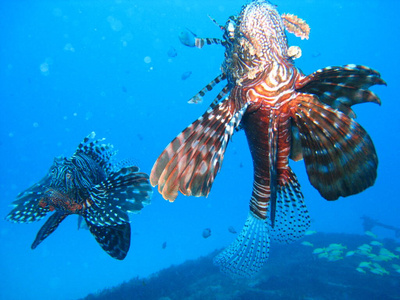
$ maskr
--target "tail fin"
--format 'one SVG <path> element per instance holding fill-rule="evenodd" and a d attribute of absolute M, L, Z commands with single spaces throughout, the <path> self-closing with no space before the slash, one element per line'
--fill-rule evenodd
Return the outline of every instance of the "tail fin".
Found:
<path fill-rule="evenodd" d="M 62 212 L 56 211 L 52 214 L 41 228 L 37 234 L 37 235 L 34 241 L 31 246 L 31 249 L 35 249 L 38 245 L 52 233 L 56 230 L 59 225 L 59 224 L 69 215 Z"/>
<path fill-rule="evenodd" d="M 354 119 L 355 115 L 351 108 L 352 105 L 360 103 L 371 102 L 381 104 L 380 99 L 372 92 L 367 89 L 374 85 L 386 85 L 385 81 L 380 78 L 380 74 L 376 71 L 365 66 L 359 65 L 346 65 L 342 67 L 328 67 L 317 71 L 296 82 L 296 90 L 303 93 L 309 93 L 317 95 L 320 101 L 334 108 L 338 109 Z"/>
<path fill-rule="evenodd" d="M 158 185 L 158 189 L 165 199 L 172 201 L 177 197 L 179 190 L 185 195 L 202 196 L 207 196 L 210 190 L 216 175 L 221 167 L 226 147 L 233 132 L 240 122 L 243 114 L 247 106 L 240 107 L 236 107 L 234 102 L 227 98 L 216 106 L 207 110 L 202 116 L 183 131 L 169 144 L 156 161 L 153 167 L 150 177 L 150 181 L 153 186 Z"/>
<path fill-rule="evenodd" d="M 273 227 L 270 220 L 268 218 L 269 223 L 271 238 L 272 241 L 276 241 L 280 243 L 290 243 L 295 241 L 304 236 L 305 233 L 310 225 L 310 217 L 304 201 L 303 195 L 300 189 L 300 186 L 295 175 L 292 170 L 288 167 L 287 171 L 284 177 L 286 179 L 278 183 L 277 190 L 277 197 L 275 209 L 275 221 Z M 268 209 L 272 209 L 271 205 Z"/>
<path fill-rule="evenodd" d="M 130 167 L 125 167 L 118 171 L 113 173 L 105 180 L 96 186 L 91 190 L 91 194 L 85 214 L 85 219 L 89 222 L 97 226 L 103 226 L 121 224 L 129 222 L 129 218 L 126 212 L 139 212 L 144 206 L 149 204 L 152 193 L 152 189 L 148 179 L 148 175 L 144 173 L 138 172 L 139 168 L 135 166 Z"/>
<path fill-rule="evenodd" d="M 299 130 L 307 173 L 311 183 L 326 200 L 335 200 L 341 196 L 348 196 L 362 191 L 373 184 L 376 178 L 378 161 L 374 146 L 369 136 L 361 126 L 345 114 L 326 105 L 309 95 L 299 95 L 290 103 L 294 122 Z"/>
<path fill-rule="evenodd" d="M 220 267 L 221 271 L 234 277 L 236 276 L 241 277 L 250 277 L 254 274 L 259 271 L 269 256 L 269 241 L 268 228 L 264 220 L 259 218 L 250 212 L 245 224 L 241 232 L 233 243 L 221 253 L 214 258 L 214 264 Z"/>

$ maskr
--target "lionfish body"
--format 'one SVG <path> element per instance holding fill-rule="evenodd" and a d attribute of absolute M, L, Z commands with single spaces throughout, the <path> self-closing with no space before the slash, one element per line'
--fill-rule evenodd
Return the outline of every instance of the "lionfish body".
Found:
<path fill-rule="evenodd" d="M 309 217 L 297 179 L 289 164 L 289 158 L 296 160 L 304 159 L 309 180 L 325 199 L 334 200 L 341 196 L 347 196 L 360 192 L 373 184 L 376 178 L 377 156 L 371 139 L 362 127 L 353 120 L 354 114 L 351 109 L 352 104 L 367 102 L 381 103 L 379 98 L 367 88 L 375 84 L 385 84 L 378 72 L 363 66 L 349 65 L 342 67 L 327 67 L 307 76 L 295 67 L 285 33 L 285 28 L 299 36 L 304 32 L 308 33 L 303 21 L 292 15 L 280 16 L 275 7 L 266 1 L 258 0 L 244 6 L 239 16 L 230 17 L 224 28 L 224 40 L 194 38 L 193 42 L 183 42 L 189 46 L 195 45 L 200 48 L 205 44 L 222 44 L 226 49 L 221 74 L 193 98 L 200 97 L 222 80 L 227 79 L 227 83 L 208 110 L 171 142 L 157 160 L 151 173 L 150 181 L 167 200 L 174 201 L 179 191 L 186 195 L 207 196 L 216 175 L 221 167 L 225 150 L 234 130 L 244 129 L 251 152 L 254 168 L 253 191 L 250 200 L 250 211 L 243 229 L 234 242 L 213 260 L 226 273 L 241 276 L 250 276 L 259 270 L 268 257 L 270 240 L 287 243 L 302 237 L 309 226 Z"/>
<path fill-rule="evenodd" d="M 39 231 L 31 247 L 34 250 L 42 241 L 50 235 L 67 216 L 75 214 L 84 219 L 90 231 L 100 245 L 110 256 L 121 260 L 125 258 L 130 247 L 130 239 L 131 231 L 128 213 L 140 211 L 146 205 L 150 203 L 152 191 L 147 174 L 139 172 L 139 168 L 126 163 L 114 163 L 113 158 L 116 152 L 112 150 L 112 145 L 101 143 L 104 139 L 94 140 L 95 133 L 92 133 L 80 144 L 71 158 L 59 157 L 55 158 L 49 172 L 42 180 L 18 195 L 17 199 L 12 203 L 16 206 L 7 216 L 8 220 L 20 223 L 27 223 L 40 220 L 49 212 L 53 213 Z"/>

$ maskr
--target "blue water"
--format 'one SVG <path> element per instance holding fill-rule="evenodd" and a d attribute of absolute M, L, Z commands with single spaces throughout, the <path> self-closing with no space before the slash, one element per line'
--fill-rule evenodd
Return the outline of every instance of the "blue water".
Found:
<path fill-rule="evenodd" d="M 245 220 L 252 186 L 252 162 L 243 132 L 236 133 L 226 152 L 224 164 L 207 199 L 179 196 L 172 205 L 155 192 L 151 205 L 144 208 L 140 214 L 132 216 L 132 248 L 124 262 L 113 259 L 102 250 L 87 230 L 77 230 L 77 216 L 69 216 L 52 235 L 33 251 L 30 246 L 43 221 L 30 224 L 15 224 L 3 220 L 17 194 L 42 178 L 48 170 L 55 156 L 70 156 L 83 138 L 94 130 L 98 137 L 104 137 L 119 150 L 119 159 L 131 158 L 148 174 L 154 162 L 167 144 L 183 129 L 203 113 L 215 94 L 206 97 L 203 104 L 191 105 L 186 101 L 218 74 L 223 55 L 223 47 L 211 46 L 199 50 L 185 47 L 178 40 L 179 31 L 188 28 L 203 37 L 221 37 L 221 31 L 206 15 L 211 16 L 223 25 L 230 15 L 238 13 L 243 2 L 238 0 L 204 1 L 130 1 L 126 0 L 108 1 L 2 1 L 0 5 L 0 160 L 0 299 L 74 299 L 107 287 L 113 286 L 136 276 L 145 276 L 171 265 L 206 254 L 217 248 L 227 246 L 235 237 L 226 229 L 233 225 L 239 232 Z M 366 65 L 380 71 L 388 86 L 372 87 L 382 100 L 382 106 L 364 104 L 355 108 L 359 122 L 371 135 L 379 156 L 378 178 L 374 186 L 360 194 L 333 202 L 326 202 L 308 182 L 303 162 L 291 163 L 298 177 L 313 221 L 311 229 L 323 232 L 363 233 L 360 216 L 366 215 L 391 225 L 400 226 L 399 175 L 399 70 L 400 66 L 398 13 L 400 9 L 400 2 L 396 0 L 352 0 L 277 0 L 279 11 L 297 14 L 311 25 L 311 35 L 308 41 L 289 36 L 290 45 L 300 45 L 304 55 L 295 62 L 306 75 L 324 66 L 352 63 Z M 393 233 L 385 230 L 375 230 L 380 237 L 393 237 Z M 202 237 L 203 228 L 211 228 L 212 234 L 207 240 Z M 176 58 L 166 55 L 171 46 L 177 50 Z M 192 71 L 190 78 L 182 80 L 182 73 Z"/>

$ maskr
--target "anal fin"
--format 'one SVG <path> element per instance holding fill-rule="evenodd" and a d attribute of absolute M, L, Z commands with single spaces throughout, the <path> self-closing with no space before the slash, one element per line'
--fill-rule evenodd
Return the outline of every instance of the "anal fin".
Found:
<path fill-rule="evenodd" d="M 283 243 L 290 243 L 295 241 L 304 236 L 306 231 L 310 225 L 310 217 L 307 208 L 305 204 L 303 195 L 300 189 L 300 186 L 295 175 L 289 166 L 285 171 L 285 174 L 280 175 L 281 180 L 278 182 L 277 191 L 277 196 L 275 208 L 275 220 L 274 224 L 269 224 L 270 228 L 271 240 Z M 269 210 L 273 210 L 273 206 L 269 206 Z"/>

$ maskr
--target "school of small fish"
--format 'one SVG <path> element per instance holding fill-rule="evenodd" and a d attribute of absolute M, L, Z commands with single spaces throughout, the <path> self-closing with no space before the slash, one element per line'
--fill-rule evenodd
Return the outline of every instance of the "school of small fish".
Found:
<path fill-rule="evenodd" d="M 360 261 L 358 265 L 355 268 L 356 272 L 365 273 L 369 272 L 378 275 L 389 275 L 391 271 L 398 273 L 400 273 L 400 265 L 391 261 L 400 262 L 399 254 L 395 254 L 386 248 L 384 248 L 384 243 L 375 239 L 379 238 L 373 233 L 367 230 L 364 234 L 373 239 L 371 242 L 363 244 L 352 250 L 348 250 L 347 247 L 341 244 L 334 243 L 322 248 L 314 248 L 312 253 L 321 259 L 325 259 L 331 262 L 345 259 L 351 257 Z M 301 244 L 308 247 L 312 247 L 315 245 L 304 240 Z M 381 263 L 387 263 L 389 270 L 382 266 Z M 400 247 L 395 247 L 394 252 L 400 252 Z"/>

